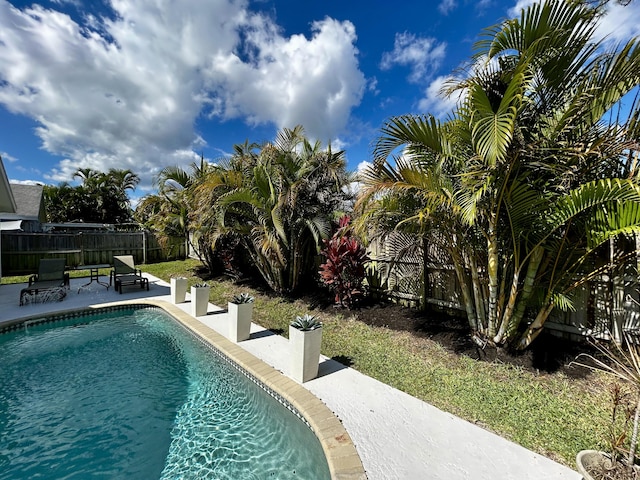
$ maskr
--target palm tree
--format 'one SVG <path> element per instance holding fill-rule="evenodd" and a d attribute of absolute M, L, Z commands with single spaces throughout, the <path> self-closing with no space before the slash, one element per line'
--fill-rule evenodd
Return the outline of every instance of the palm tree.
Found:
<path fill-rule="evenodd" d="M 89 168 L 80 168 L 74 173 L 73 178 L 80 178 L 82 182 L 81 186 L 87 197 L 85 201 L 96 205 L 91 214 L 91 218 L 83 218 L 84 221 L 92 221 L 117 224 L 131 221 L 132 214 L 127 190 L 134 190 L 140 180 L 139 176 L 128 169 L 111 169 L 106 173 Z"/>
<path fill-rule="evenodd" d="M 592 40 L 601 9 L 578 2 L 551 0 L 527 7 L 519 17 L 487 29 L 478 45 L 473 70 L 467 78 L 451 83 L 448 93 L 462 92 L 462 100 L 451 118 L 443 123 L 430 116 L 409 115 L 388 120 L 374 149 L 375 165 L 364 177 L 365 190 L 359 204 L 367 217 L 382 218 L 388 206 L 407 210 L 395 226 L 425 234 L 449 253 L 456 272 L 471 329 L 480 340 L 525 348 L 537 337 L 553 308 L 572 308 L 570 293 L 596 273 L 594 260 L 598 247 L 617 235 L 640 230 L 640 194 L 635 166 L 640 110 L 635 102 L 624 121 L 604 122 L 605 115 L 640 82 L 640 49 L 635 39 L 615 52 Z M 393 155 L 399 147 L 404 149 L 402 158 Z M 535 306 L 535 315 L 525 316 Z"/>
<path fill-rule="evenodd" d="M 299 288 L 301 275 L 312 270 L 314 257 L 319 251 L 322 239 L 327 238 L 330 233 L 332 214 L 346 198 L 343 188 L 350 180 L 345 170 L 344 152 L 333 152 L 330 147 L 323 151 L 320 142 L 310 143 L 300 125 L 292 129 L 282 129 L 274 141 L 261 146 L 259 153 L 255 153 L 253 148 L 236 148 L 235 167 L 230 169 L 226 177 L 231 191 L 220 196 L 216 203 L 219 227 L 240 235 L 257 268 L 271 288 L 280 293 L 289 293 Z M 233 179 L 229 180 L 229 174 L 236 175 Z"/>
<path fill-rule="evenodd" d="M 155 179 L 155 183 L 158 189 L 158 195 L 148 195 L 142 198 L 136 209 L 135 218 L 140 222 L 157 233 L 162 244 L 169 245 L 172 238 L 179 237 L 183 238 L 187 249 L 200 255 L 200 250 L 195 247 L 190 235 L 192 229 L 190 218 L 193 212 L 197 208 L 198 202 L 194 192 L 197 185 L 205 179 L 210 171 L 215 168 L 205 160 L 202 154 L 199 162 L 192 162 L 188 170 L 178 166 L 168 166 L 161 170 Z M 204 262 L 205 258 L 199 258 Z"/>

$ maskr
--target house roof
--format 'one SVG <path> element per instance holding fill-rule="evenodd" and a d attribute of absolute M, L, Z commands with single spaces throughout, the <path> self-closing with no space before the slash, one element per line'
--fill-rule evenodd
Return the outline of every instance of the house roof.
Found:
<path fill-rule="evenodd" d="M 13 214 L 16 212 L 17 208 L 12 191 L 11 187 L 8 180 L 1 157 L 0 158 L 0 214 L 5 213 L 9 213 Z"/>
<path fill-rule="evenodd" d="M 43 185 L 34 185 L 10 184 L 17 208 L 16 213 L 19 218 L 27 220 L 34 220 L 45 221 L 45 214 L 43 196 Z"/>

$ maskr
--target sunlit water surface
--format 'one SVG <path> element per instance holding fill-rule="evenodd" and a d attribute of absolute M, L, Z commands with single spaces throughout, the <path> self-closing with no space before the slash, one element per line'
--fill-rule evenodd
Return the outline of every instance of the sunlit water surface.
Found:
<path fill-rule="evenodd" d="M 330 473 L 319 442 L 306 425 L 264 391 L 194 338 L 159 309 L 133 309 L 108 312 L 41 325 L 27 325 L 21 329 L 0 336 L 0 479 L 46 478 L 65 479 L 103 478 L 124 479 L 329 479 Z"/>

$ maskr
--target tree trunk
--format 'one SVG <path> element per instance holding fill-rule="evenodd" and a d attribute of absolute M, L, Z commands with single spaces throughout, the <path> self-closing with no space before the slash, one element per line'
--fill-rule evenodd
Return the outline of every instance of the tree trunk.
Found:
<path fill-rule="evenodd" d="M 541 262 L 544 256 L 544 249 L 540 246 L 536 246 L 531 253 L 531 255 L 520 297 L 518 301 L 517 306 L 507 328 L 505 341 L 510 344 L 517 332 L 525 312 L 527 304 L 532 296 L 534 289 L 535 280 L 538 273 Z"/>
<path fill-rule="evenodd" d="M 519 274 L 519 270 L 516 268 L 512 278 L 509 299 L 503 313 L 501 318 L 499 331 L 497 333 L 494 337 L 494 343 L 501 344 L 502 342 L 508 326 L 511 320 L 512 315 L 516 302 L 518 294 Z"/>
<path fill-rule="evenodd" d="M 471 255 L 470 258 L 470 264 L 472 280 L 474 300 L 475 300 L 475 306 L 477 318 L 477 322 L 485 331 L 487 326 L 485 304 L 485 297 L 478 272 L 478 265 L 475 256 Z"/>
<path fill-rule="evenodd" d="M 554 303 L 550 300 L 538 313 L 536 318 L 522 335 L 519 340 L 516 346 L 517 350 L 525 350 L 531 343 L 541 332 L 546 321 L 554 307 Z"/>
<path fill-rule="evenodd" d="M 488 336 L 492 338 L 497 334 L 497 309 L 498 287 L 498 262 L 499 258 L 498 251 L 498 243 L 492 218 L 488 233 L 487 245 L 488 254 L 487 271 L 489 283 L 488 321 Z"/>
<path fill-rule="evenodd" d="M 512 294 L 503 319 L 496 343 L 509 343 L 517 333 L 521 321 L 524 315 L 527 304 L 533 292 L 533 288 L 538 270 L 544 254 L 544 249 L 538 245 L 532 250 L 522 288 L 519 293 L 516 287 L 516 296 L 513 295 L 513 284 L 512 287 Z M 514 279 L 518 281 L 515 274 Z"/>
<path fill-rule="evenodd" d="M 632 435 L 630 441 L 630 448 L 627 461 L 627 467 L 629 472 L 631 473 L 633 469 L 638 436 L 638 431 L 640 416 L 640 392 L 635 392 L 638 396 L 637 400 L 637 404 L 635 410 Z"/>
<path fill-rule="evenodd" d="M 470 293 L 467 279 L 464 271 L 464 267 L 459 252 L 455 247 L 449 249 L 451 257 L 453 261 L 457 277 L 460 284 L 461 290 L 469 324 L 473 332 L 481 331 L 480 326 L 478 323 L 474 306 L 474 302 Z"/>

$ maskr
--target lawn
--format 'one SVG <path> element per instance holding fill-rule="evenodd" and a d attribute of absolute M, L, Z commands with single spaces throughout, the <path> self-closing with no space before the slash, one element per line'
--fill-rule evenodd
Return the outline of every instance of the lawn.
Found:
<path fill-rule="evenodd" d="M 363 373 L 520 444 L 525 447 L 573 468 L 576 453 L 581 449 L 604 448 L 609 416 L 608 379 L 592 373 L 585 378 L 570 377 L 563 373 L 540 373 L 506 363 L 477 361 L 466 356 L 456 354 L 424 336 L 418 337 L 413 332 L 368 324 L 358 320 L 349 311 L 332 309 L 318 310 L 301 300 L 290 301 L 224 280 L 210 280 L 197 276 L 199 261 L 189 260 L 141 265 L 143 270 L 166 281 L 175 276 L 186 276 L 191 284 L 205 280 L 211 285 L 210 302 L 224 307 L 236 293 L 248 292 L 255 296 L 253 321 L 286 337 L 289 323 L 298 315 L 311 312 L 324 322 L 322 353 L 345 363 Z M 2 278 L 3 283 L 26 281 L 26 277 Z"/>

